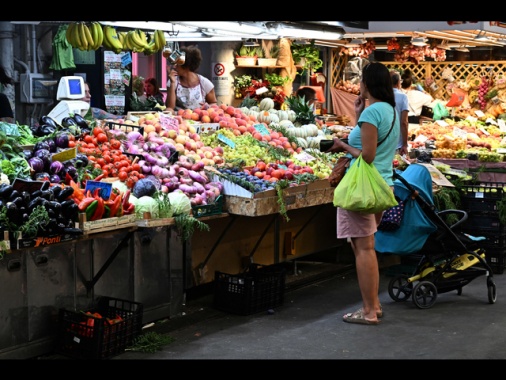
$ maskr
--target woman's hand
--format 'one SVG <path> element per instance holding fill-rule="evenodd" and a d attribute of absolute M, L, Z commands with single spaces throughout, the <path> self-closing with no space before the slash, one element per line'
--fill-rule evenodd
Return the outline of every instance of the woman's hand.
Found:
<path fill-rule="evenodd" d="M 169 79 L 171 82 L 171 84 L 176 83 L 177 71 L 173 68 L 171 66 L 167 66 L 167 70 Z"/>
<path fill-rule="evenodd" d="M 359 114 L 364 110 L 365 106 L 365 98 L 358 96 L 354 103 L 355 111 L 357 115 L 361 115 Z"/>
<path fill-rule="evenodd" d="M 337 153 L 342 152 L 346 150 L 345 148 L 348 144 L 345 143 L 340 139 L 336 137 L 333 137 L 333 142 L 334 142 L 332 146 L 327 152 Z"/>

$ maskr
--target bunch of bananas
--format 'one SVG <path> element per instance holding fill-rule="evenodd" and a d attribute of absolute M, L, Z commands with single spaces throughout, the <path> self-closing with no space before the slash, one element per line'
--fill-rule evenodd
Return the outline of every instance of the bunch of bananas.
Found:
<path fill-rule="evenodd" d="M 104 37 L 103 42 L 103 47 L 114 52 L 117 54 L 124 50 L 123 44 L 119 38 L 119 35 L 116 29 L 112 26 L 108 25 L 103 25 L 103 33 Z"/>
<path fill-rule="evenodd" d="M 110 50 L 118 54 L 123 51 L 130 51 L 147 55 L 162 51 L 166 43 L 164 32 L 161 30 L 156 30 L 150 35 L 139 29 L 131 30 L 127 32 L 118 32 L 115 27 L 108 25 L 101 26 L 99 22 L 92 22 L 88 25 L 83 22 L 75 22 L 69 24 L 66 33 L 66 38 L 73 47 L 83 51 L 88 50 L 96 50 L 102 46 L 106 49 Z"/>
<path fill-rule="evenodd" d="M 98 50 L 102 46 L 104 39 L 103 29 L 99 23 L 95 21 L 90 23 L 89 25 L 84 22 L 75 22 L 69 24 L 66 33 L 66 38 L 73 48 L 77 48 L 82 51 Z"/>
<path fill-rule="evenodd" d="M 132 51 L 138 53 L 143 52 L 146 56 L 157 52 L 162 51 L 166 43 L 166 39 L 162 30 L 155 30 L 152 35 L 150 35 L 148 41 L 148 35 L 143 31 L 139 29 L 135 29 L 127 32 L 119 32 L 118 36 L 123 46 L 123 50 L 128 51 Z"/>

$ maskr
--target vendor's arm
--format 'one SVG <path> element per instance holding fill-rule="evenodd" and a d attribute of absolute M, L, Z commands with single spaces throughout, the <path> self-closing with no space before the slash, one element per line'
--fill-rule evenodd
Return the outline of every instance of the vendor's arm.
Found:
<path fill-rule="evenodd" d="M 94 119 L 102 120 L 107 119 L 119 119 L 124 117 L 121 115 L 116 115 L 96 107 L 91 107 L 92 115 Z"/>
<path fill-rule="evenodd" d="M 206 94 L 206 98 L 205 99 L 207 104 L 211 105 L 212 104 L 216 104 L 217 102 L 217 100 L 214 88 Z"/>
<path fill-rule="evenodd" d="M 401 131 L 402 145 L 399 149 L 400 156 L 404 155 L 408 155 L 408 130 L 409 126 L 408 115 L 408 110 L 404 110 L 401 114 L 401 118 L 400 123 Z"/>
<path fill-rule="evenodd" d="M 171 109 L 175 109 L 176 105 L 176 88 L 177 84 L 176 71 L 174 70 L 169 66 L 167 66 L 167 70 L 169 75 L 169 79 L 167 85 L 166 107 Z"/>

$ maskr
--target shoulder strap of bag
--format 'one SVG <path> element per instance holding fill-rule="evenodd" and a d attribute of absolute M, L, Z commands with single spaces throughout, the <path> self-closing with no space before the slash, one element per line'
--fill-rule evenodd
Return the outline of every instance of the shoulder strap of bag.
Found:
<path fill-rule="evenodd" d="M 394 107 L 393 110 L 393 114 L 394 114 L 392 123 L 390 128 L 387 134 L 382 140 L 378 142 L 377 146 L 378 146 L 384 142 L 389 135 L 392 130 L 395 123 L 396 117 L 396 111 Z"/>

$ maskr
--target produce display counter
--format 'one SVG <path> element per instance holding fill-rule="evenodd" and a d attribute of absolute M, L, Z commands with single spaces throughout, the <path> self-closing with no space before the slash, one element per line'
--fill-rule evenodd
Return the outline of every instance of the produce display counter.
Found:
<path fill-rule="evenodd" d="M 60 308 L 76 311 L 89 309 L 100 295 L 142 303 L 144 308 L 143 323 L 181 315 L 186 289 L 213 281 L 215 271 L 240 274 L 251 262 L 266 265 L 298 259 L 306 255 L 339 247 L 340 243 L 335 237 L 335 208 L 332 204 L 333 190 L 326 181 L 284 189 L 282 197 L 286 208 L 285 213 L 281 213 L 277 193 L 267 193 L 258 198 L 225 196 L 223 212 L 198 218 L 209 226 L 209 231 L 195 229 L 191 241 L 183 241 L 174 226 L 174 218 L 134 221 L 116 221 L 114 227 L 105 222 L 101 229 L 89 224 L 84 235 L 72 240 L 41 246 L 25 243 L 25 248 L 16 249 L 17 245 L 0 260 L 0 277 L 5 293 L 0 311 L 0 317 L 4 322 L 0 328 L 0 359 L 30 358 L 54 351 L 58 324 L 58 313 Z"/>
<path fill-rule="evenodd" d="M 58 325 L 58 313 L 60 308 L 77 311 L 91 308 L 97 297 L 104 296 L 140 302 L 144 305 L 143 324 L 163 318 L 180 315 L 184 299 L 186 272 L 184 266 L 187 249 L 170 224 L 151 228 L 132 226 L 88 234 L 73 240 L 40 247 L 33 247 L 10 251 L 0 262 L 0 281 L 6 291 L 0 309 L 0 317 L 3 322 L 0 328 L 0 358 L 5 359 L 31 358 L 54 350 Z"/>
<path fill-rule="evenodd" d="M 250 263 L 269 265 L 281 262 L 295 260 L 304 256 L 338 247 L 343 243 L 336 239 L 336 221 L 335 208 L 332 203 L 334 188 L 331 188 L 325 179 L 310 184 L 284 189 L 282 196 L 286 214 L 281 213 L 279 198 L 274 190 L 250 198 L 230 195 L 226 195 L 224 209 L 229 215 L 208 221 L 210 232 L 195 231 L 191 244 L 192 271 L 194 284 L 199 285 L 213 281 L 215 271 L 238 274 L 246 269 Z"/>
<path fill-rule="evenodd" d="M 464 170 L 471 172 L 478 172 L 478 179 L 487 182 L 502 182 L 506 183 L 506 162 L 486 162 L 464 159 L 455 159 L 435 158 L 434 160 L 447 165 L 455 169 Z"/>

